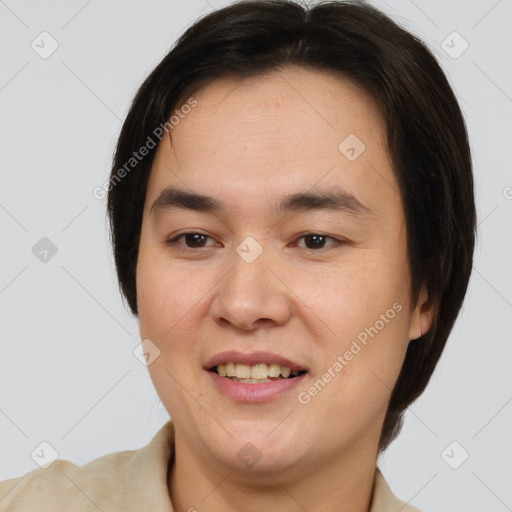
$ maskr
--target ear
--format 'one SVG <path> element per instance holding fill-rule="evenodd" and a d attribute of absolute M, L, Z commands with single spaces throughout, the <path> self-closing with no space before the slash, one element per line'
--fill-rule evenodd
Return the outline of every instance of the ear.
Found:
<path fill-rule="evenodd" d="M 411 340 L 417 339 L 426 334 L 429 330 L 431 326 L 434 312 L 434 306 L 429 300 L 428 293 L 425 285 L 422 285 L 418 298 L 417 304 L 411 316 L 411 320 L 408 339 Z"/>

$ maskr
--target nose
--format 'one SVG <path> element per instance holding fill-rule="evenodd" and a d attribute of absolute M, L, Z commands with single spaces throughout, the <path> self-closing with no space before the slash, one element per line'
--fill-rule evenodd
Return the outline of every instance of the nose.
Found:
<path fill-rule="evenodd" d="M 239 329 L 250 331 L 260 327 L 268 327 L 285 324 L 291 316 L 292 304 L 290 298 L 290 290 L 283 281 L 274 259 L 264 251 L 257 259 L 251 262 L 247 261 L 236 252 L 233 256 L 231 269 L 222 279 L 210 305 L 210 315 L 216 322 L 225 326 L 229 324 Z"/>

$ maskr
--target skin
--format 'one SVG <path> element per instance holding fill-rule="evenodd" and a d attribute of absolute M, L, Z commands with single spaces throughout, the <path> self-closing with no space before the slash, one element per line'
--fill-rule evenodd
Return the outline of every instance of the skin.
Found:
<path fill-rule="evenodd" d="M 176 459 L 168 483 L 174 510 L 247 511 L 318 511 L 369 511 L 381 430 L 391 391 L 401 369 L 408 343 L 428 331 L 433 316 L 425 289 L 412 305 L 404 213 L 385 143 L 386 128 L 374 101 L 351 80 L 291 66 L 264 76 L 247 79 L 224 77 L 213 82 L 194 95 L 198 103 L 172 130 L 172 140 L 165 136 L 159 145 L 149 179 L 143 217 L 137 269 L 137 294 L 141 339 L 149 338 L 162 352 L 148 368 L 155 387 L 174 423 Z M 310 369 L 300 387 L 266 402 L 242 404 L 219 393 L 202 366 L 211 356 L 226 350 L 275 352 Z M 365 215 L 316 210 L 277 216 L 270 207 L 290 192 L 325 190 L 341 186 L 372 211 Z M 397 302 L 403 308 L 307 405 L 298 402 L 298 394 L 314 384 L 361 333 Z M 219 198 L 228 204 L 226 212 L 218 215 L 176 208 L 151 216 L 149 209 L 162 190 L 169 185 Z M 350 134 L 355 134 L 367 147 L 355 161 L 349 161 L 337 146 Z M 250 265 L 236 253 L 236 247 L 251 235 L 264 251 Z M 255 466 L 247 467 L 239 459 L 237 452 L 250 441 L 262 454 Z M 183 232 L 200 232 L 211 238 L 196 240 L 183 237 L 171 246 L 166 241 Z M 316 248 L 306 236 L 310 232 L 333 237 Z"/>

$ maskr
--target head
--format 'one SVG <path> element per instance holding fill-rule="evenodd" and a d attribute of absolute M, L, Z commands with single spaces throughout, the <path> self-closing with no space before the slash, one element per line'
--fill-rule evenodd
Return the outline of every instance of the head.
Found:
<path fill-rule="evenodd" d="M 154 384 L 176 425 L 190 441 L 228 462 L 247 440 L 263 449 L 273 467 L 329 456 L 334 438 L 337 449 L 346 451 L 359 438 L 383 451 L 400 431 L 404 410 L 423 392 L 437 364 L 463 302 L 472 266 L 475 226 L 475 212 L 470 151 L 463 116 L 445 74 L 424 44 L 376 9 L 361 2 L 324 2 L 308 9 L 289 1 L 243 1 L 209 14 L 190 27 L 140 87 L 121 130 L 111 173 L 107 202 L 119 287 L 132 313 L 139 318 L 141 339 L 149 338 L 160 350 L 160 356 L 148 367 Z M 284 395 L 263 403 L 236 404 L 209 387 L 210 377 L 204 365 L 215 354 L 228 350 L 263 350 L 284 355 L 307 369 L 292 403 Z M 281 421 L 287 426 L 267 436 Z M 161 195 L 169 187 L 175 192 Z"/>

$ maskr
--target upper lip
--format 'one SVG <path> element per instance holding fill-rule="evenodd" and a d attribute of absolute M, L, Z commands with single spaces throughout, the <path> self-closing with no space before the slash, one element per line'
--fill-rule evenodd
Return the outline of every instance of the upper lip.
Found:
<path fill-rule="evenodd" d="M 307 371 L 307 368 L 300 364 L 292 361 L 282 356 L 269 352 L 260 351 L 258 352 L 244 353 L 237 351 L 225 351 L 214 356 L 205 363 L 205 369 L 210 370 L 220 364 L 225 364 L 231 362 L 241 364 L 246 364 L 251 366 L 262 363 L 273 364 L 277 364 L 283 367 L 286 367 L 293 371 Z"/>

